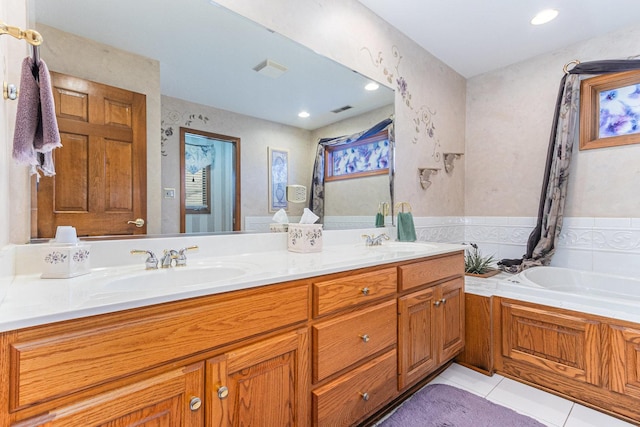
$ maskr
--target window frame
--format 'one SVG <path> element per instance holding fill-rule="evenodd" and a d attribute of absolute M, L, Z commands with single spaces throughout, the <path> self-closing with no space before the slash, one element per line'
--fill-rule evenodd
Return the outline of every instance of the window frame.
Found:
<path fill-rule="evenodd" d="M 186 182 L 188 177 L 186 175 L 189 172 L 185 171 L 185 214 L 211 214 L 211 166 L 207 166 L 199 171 L 203 171 L 205 181 L 203 186 L 204 192 L 202 199 L 207 201 L 206 205 L 201 208 L 194 208 L 193 206 L 189 206 L 186 202 L 186 189 L 187 185 Z"/>
<path fill-rule="evenodd" d="M 334 152 L 379 142 L 387 140 L 390 145 L 390 138 L 388 130 L 386 129 L 355 143 L 332 146 L 329 145 L 325 146 L 324 159 L 324 166 L 325 180 L 326 182 L 366 177 L 371 176 L 384 175 L 389 173 L 389 165 L 385 168 L 360 172 L 348 173 L 341 175 L 334 175 L 333 162 L 333 158 Z"/>

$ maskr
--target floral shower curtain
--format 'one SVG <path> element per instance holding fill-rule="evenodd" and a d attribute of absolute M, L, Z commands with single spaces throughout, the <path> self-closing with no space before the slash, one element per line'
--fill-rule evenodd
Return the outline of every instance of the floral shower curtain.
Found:
<path fill-rule="evenodd" d="M 318 222 L 323 222 L 324 212 L 324 182 L 325 174 L 324 155 L 326 146 L 337 146 L 350 144 L 374 135 L 393 124 L 393 119 L 389 118 L 378 123 L 371 128 L 356 134 L 332 138 L 324 138 L 319 140 L 317 149 L 315 159 L 312 177 L 312 183 L 310 193 L 309 209 L 320 218 Z"/>
<path fill-rule="evenodd" d="M 640 60 L 606 60 L 581 63 L 567 71 L 561 82 L 557 100 L 553 123 L 545 173 L 540 202 L 537 225 L 529 236 L 527 251 L 522 260 L 504 260 L 500 262 L 506 266 L 513 266 L 520 270 L 539 265 L 548 265 L 555 251 L 558 238 L 562 227 L 564 206 L 567 192 L 569 169 L 573 145 L 578 135 L 579 109 L 579 95 L 581 75 L 592 75 L 621 72 L 640 69 Z"/>

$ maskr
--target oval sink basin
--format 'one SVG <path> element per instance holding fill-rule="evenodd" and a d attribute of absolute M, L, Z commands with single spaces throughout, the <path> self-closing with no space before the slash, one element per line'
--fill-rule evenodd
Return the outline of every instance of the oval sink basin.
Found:
<path fill-rule="evenodd" d="M 166 288 L 182 288 L 210 282 L 216 282 L 223 281 L 242 276 L 248 272 L 244 269 L 235 267 L 214 266 L 208 267 L 185 267 L 166 269 L 160 269 L 156 271 L 147 271 L 111 280 L 105 284 L 104 290 L 110 292 L 116 292 L 139 291 L 147 289 Z"/>

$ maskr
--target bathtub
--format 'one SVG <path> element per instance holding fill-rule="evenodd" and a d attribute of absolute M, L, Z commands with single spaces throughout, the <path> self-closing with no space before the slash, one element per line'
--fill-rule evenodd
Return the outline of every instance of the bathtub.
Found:
<path fill-rule="evenodd" d="M 640 279 L 636 278 L 603 274 L 558 267 L 534 267 L 512 276 L 498 280 L 494 285 L 493 294 L 504 297 L 521 300 L 598 315 L 640 323 Z"/>

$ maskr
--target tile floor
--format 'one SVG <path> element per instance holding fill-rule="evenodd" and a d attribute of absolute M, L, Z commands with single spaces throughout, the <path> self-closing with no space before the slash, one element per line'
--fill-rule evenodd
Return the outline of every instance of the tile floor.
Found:
<path fill-rule="evenodd" d="M 495 374 L 491 377 L 482 374 L 454 363 L 429 384 L 442 383 L 466 390 L 501 405 L 533 418 L 550 427 L 621 427 L 633 425 L 581 405 L 512 380 Z"/>

